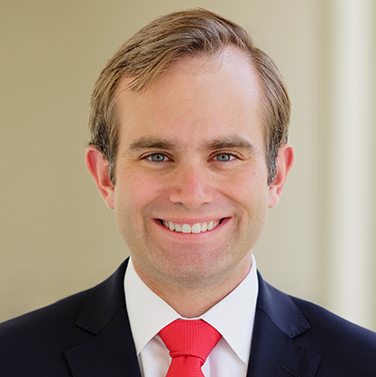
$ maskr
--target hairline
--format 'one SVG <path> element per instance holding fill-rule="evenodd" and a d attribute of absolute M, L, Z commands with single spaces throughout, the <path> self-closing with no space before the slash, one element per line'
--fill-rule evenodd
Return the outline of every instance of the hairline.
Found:
<path fill-rule="evenodd" d="M 188 57 L 197 58 L 201 57 L 206 58 L 212 58 L 212 60 L 221 56 L 227 48 L 232 47 L 244 53 L 244 58 L 248 60 L 249 66 L 253 71 L 256 76 L 257 84 L 259 88 L 259 105 L 263 108 L 260 112 L 262 125 L 265 151 L 264 151 L 267 164 L 269 166 L 268 161 L 270 135 L 270 131 L 268 125 L 269 121 L 268 110 L 268 98 L 266 92 L 265 84 L 261 77 L 259 69 L 250 51 L 230 41 L 214 51 L 210 51 L 200 50 L 182 53 L 178 56 L 172 59 L 165 65 L 163 69 L 157 71 L 155 75 L 144 83 L 141 87 L 134 85 L 135 81 L 140 76 L 134 75 L 127 75 L 127 72 L 123 72 L 117 79 L 114 86 L 114 91 L 108 107 L 110 118 L 113 125 L 111 133 L 114 133 L 113 140 L 117 140 L 111 155 L 111 161 L 109 161 L 108 174 L 114 187 L 116 183 L 116 163 L 118 152 L 120 125 L 118 102 L 119 96 L 119 88 L 122 81 L 127 79 L 130 80 L 125 90 L 131 91 L 136 94 L 141 94 L 147 90 L 159 79 L 168 72 L 172 65 L 183 60 Z M 269 168 L 268 169 L 268 178 L 269 176 Z"/>

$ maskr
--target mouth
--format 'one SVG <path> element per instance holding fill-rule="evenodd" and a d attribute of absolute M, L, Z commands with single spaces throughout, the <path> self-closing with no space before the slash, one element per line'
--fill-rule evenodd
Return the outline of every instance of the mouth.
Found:
<path fill-rule="evenodd" d="M 225 219 L 224 218 L 217 220 L 213 220 L 206 222 L 198 222 L 191 225 L 186 223 L 177 223 L 170 221 L 159 219 L 158 220 L 162 225 L 171 231 L 175 232 L 186 233 L 186 234 L 191 233 L 202 233 L 210 231 L 214 229 L 220 225 Z"/>

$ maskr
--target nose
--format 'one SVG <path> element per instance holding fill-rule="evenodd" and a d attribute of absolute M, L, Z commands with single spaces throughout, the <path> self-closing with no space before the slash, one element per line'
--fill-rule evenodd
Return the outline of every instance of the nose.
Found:
<path fill-rule="evenodd" d="M 176 168 L 173 174 L 174 174 L 170 183 L 170 188 L 169 197 L 171 202 L 182 204 L 188 208 L 198 208 L 203 205 L 211 203 L 214 198 L 214 192 L 212 186 L 211 178 L 208 170 L 204 167 L 197 164 L 185 166 L 181 166 Z"/>

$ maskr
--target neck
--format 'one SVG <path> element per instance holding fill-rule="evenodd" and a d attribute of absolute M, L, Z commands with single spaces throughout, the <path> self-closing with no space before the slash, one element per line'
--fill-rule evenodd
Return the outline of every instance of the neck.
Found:
<path fill-rule="evenodd" d="M 148 287 L 168 304 L 181 316 L 187 318 L 195 318 L 202 315 L 219 302 L 235 289 L 247 275 L 251 268 L 252 264 L 252 255 L 250 252 L 239 265 L 230 272 L 224 278 L 216 280 L 209 284 L 193 286 L 194 287 L 175 284 L 150 278 L 144 274 L 134 265 L 136 272 Z"/>

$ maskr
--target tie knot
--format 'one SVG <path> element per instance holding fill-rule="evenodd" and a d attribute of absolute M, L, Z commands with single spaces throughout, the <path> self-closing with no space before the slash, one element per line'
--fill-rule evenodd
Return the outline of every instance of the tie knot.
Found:
<path fill-rule="evenodd" d="M 159 334 L 162 340 L 170 352 L 170 356 L 173 358 L 181 356 L 194 356 L 200 358 L 202 361 L 201 366 L 204 362 L 221 337 L 220 333 L 214 328 L 206 322 L 202 320 L 176 320 L 160 330 Z"/>

